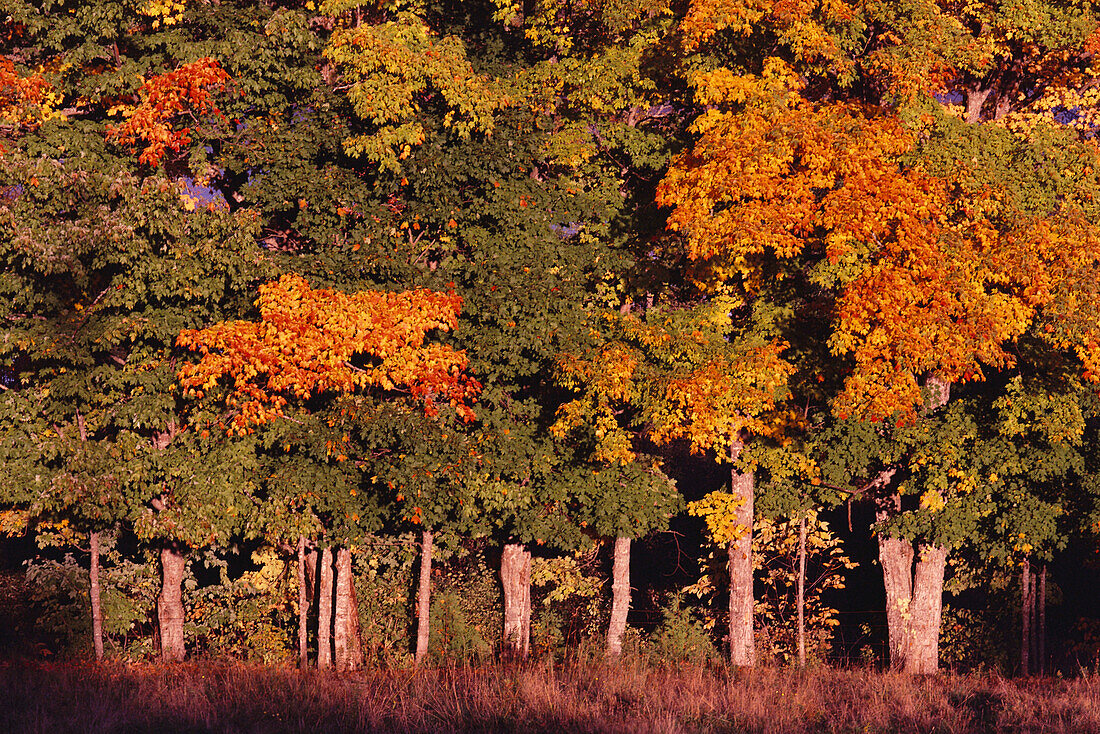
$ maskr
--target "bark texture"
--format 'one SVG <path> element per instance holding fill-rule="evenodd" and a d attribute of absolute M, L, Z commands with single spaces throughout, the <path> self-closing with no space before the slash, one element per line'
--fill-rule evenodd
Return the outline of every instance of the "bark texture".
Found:
<path fill-rule="evenodd" d="M 730 579 L 729 620 L 730 660 L 732 665 L 746 667 L 755 665 L 754 625 L 753 616 L 754 598 L 752 556 L 751 552 L 754 505 L 754 473 L 732 470 L 731 475 L 731 492 L 742 501 L 735 512 L 736 523 L 746 530 L 741 536 L 728 545 L 728 567 Z M 736 444 L 731 451 L 731 460 L 736 460 L 742 448 L 741 444 Z"/>
<path fill-rule="evenodd" d="M 422 533 L 419 584 L 417 599 L 417 636 L 415 658 L 415 663 L 419 666 L 427 656 L 430 637 L 430 607 L 431 577 L 433 546 L 433 533 L 425 529 Z"/>
<path fill-rule="evenodd" d="M 911 541 L 885 535 L 879 535 L 879 559 L 883 572 L 886 595 L 890 663 L 892 668 L 909 673 L 922 674 L 934 673 L 938 668 L 938 643 L 942 618 L 942 598 L 947 549 L 934 544 L 921 544 L 916 551 Z"/>
<path fill-rule="evenodd" d="M 1047 567 L 1045 563 L 1041 566 L 1037 598 L 1038 612 L 1038 627 L 1037 642 L 1036 671 L 1041 675 L 1045 674 L 1047 669 L 1046 654 L 1047 633 L 1046 620 L 1047 578 Z"/>
<path fill-rule="evenodd" d="M 92 620 L 92 628 L 94 652 L 96 661 L 102 661 L 104 656 L 103 623 L 100 582 L 100 537 L 98 532 L 93 532 L 89 534 L 90 556 L 90 596 Z"/>
<path fill-rule="evenodd" d="M 319 669 L 332 669 L 333 665 L 332 631 L 333 571 L 333 554 L 330 548 L 324 548 L 320 554 L 320 563 L 318 571 L 318 642 L 317 665 Z"/>
<path fill-rule="evenodd" d="M 1032 644 L 1032 611 L 1034 607 L 1034 601 L 1032 597 L 1033 582 L 1029 562 L 1025 559 L 1022 565 L 1021 576 L 1021 661 L 1020 672 L 1023 677 L 1031 674 L 1030 655 Z"/>
<path fill-rule="evenodd" d="M 336 551 L 334 629 L 334 658 L 335 668 L 340 671 L 355 670 L 362 666 L 362 654 L 359 631 L 357 598 L 355 594 L 351 552 L 346 548 L 341 548 Z"/>
<path fill-rule="evenodd" d="M 914 577 L 909 649 L 904 668 L 905 672 L 916 674 L 932 674 L 938 671 L 938 646 L 942 617 L 942 601 L 947 548 L 932 544 L 921 544 Z"/>
<path fill-rule="evenodd" d="M 504 546 L 501 563 L 501 577 L 504 601 L 503 627 L 503 638 L 504 652 L 507 657 L 526 658 L 529 651 L 531 606 L 530 590 L 531 554 L 522 544 L 510 543 Z"/>
<path fill-rule="evenodd" d="M 910 608 L 913 592 L 913 570 L 914 548 L 910 541 L 880 533 L 878 537 L 879 560 L 883 575 L 886 598 L 886 610 L 888 633 L 888 649 L 891 668 L 902 669 L 908 656 L 909 641 L 908 624 L 911 614 Z M 890 511 L 880 506 L 877 519 L 882 522 L 888 518 Z M 884 502 L 900 508 L 900 497 L 894 494 Z"/>
<path fill-rule="evenodd" d="M 167 546 L 161 550 L 162 583 L 157 603 L 158 628 L 160 637 L 160 647 L 162 659 L 168 662 L 182 661 L 185 656 L 184 631 L 183 632 L 184 612 L 182 600 L 182 587 L 186 566 L 186 558 L 175 547 Z"/>
<path fill-rule="evenodd" d="M 299 537 L 297 545 L 297 572 L 298 594 L 298 639 L 299 667 L 305 670 L 308 666 L 308 616 L 310 604 L 310 596 L 307 585 L 307 541 L 305 537 Z"/>
<path fill-rule="evenodd" d="M 799 534 L 798 569 L 796 597 L 797 619 L 797 639 L 799 667 L 804 668 L 806 664 L 805 623 L 805 594 L 806 560 L 807 524 L 806 517 L 800 519 Z"/>
<path fill-rule="evenodd" d="M 622 640 L 625 633 L 630 606 L 630 557 L 631 539 L 619 536 L 615 541 L 613 555 L 612 590 L 612 606 L 608 630 L 606 655 L 610 660 L 620 657 L 622 647 Z"/>

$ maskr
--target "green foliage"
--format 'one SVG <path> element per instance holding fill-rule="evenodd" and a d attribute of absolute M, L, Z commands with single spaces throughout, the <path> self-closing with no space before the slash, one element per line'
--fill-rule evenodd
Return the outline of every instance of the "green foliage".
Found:
<path fill-rule="evenodd" d="M 92 646 L 88 564 L 70 551 L 60 559 L 43 556 L 26 562 L 26 577 L 29 593 L 28 603 L 34 618 L 32 635 L 44 637 L 47 648 L 56 653 L 86 657 L 91 655 Z M 102 539 L 100 582 L 105 645 L 109 655 L 130 660 L 146 659 L 152 653 L 146 636 L 158 589 L 155 566 L 145 556 L 127 557 L 120 552 L 112 534 L 104 533 Z"/>
<path fill-rule="evenodd" d="M 491 650 L 490 646 L 478 628 L 468 621 L 461 599 L 454 591 L 444 591 L 433 594 L 430 622 L 431 631 L 429 645 L 430 654 L 438 661 L 482 662 L 486 660 Z"/>
<path fill-rule="evenodd" d="M 489 642 L 499 638 L 502 621 L 499 586 L 496 576 L 488 567 L 484 555 L 484 544 L 471 548 L 459 546 L 438 564 L 442 575 L 435 584 L 432 596 L 429 651 L 434 658 L 441 661 L 452 660 L 471 662 L 483 662 L 493 649 Z"/>
<path fill-rule="evenodd" d="M 415 533 L 405 533 L 394 537 L 379 536 L 364 538 L 357 547 L 353 555 L 356 591 L 359 608 L 361 640 L 367 664 L 385 667 L 401 667 L 408 664 L 412 647 L 410 636 L 414 631 L 410 626 L 410 612 L 413 608 L 418 556 Z"/>
<path fill-rule="evenodd" d="M 292 563 L 269 547 L 251 552 L 249 560 L 255 568 L 230 578 L 227 560 L 211 551 L 205 553 L 204 563 L 208 571 L 218 571 L 218 583 L 199 586 L 194 579 L 185 582 L 186 633 L 195 652 L 202 655 L 260 662 L 267 664 L 285 663 L 294 659 L 295 647 L 294 611 L 292 601 L 297 593 L 292 578 Z"/>
<path fill-rule="evenodd" d="M 703 664 L 715 661 L 719 657 L 705 624 L 690 607 L 684 607 L 682 594 L 674 594 L 661 611 L 661 622 L 651 635 L 646 639 L 644 646 L 653 664 L 661 666 L 676 665 L 686 663 Z"/>
<path fill-rule="evenodd" d="M 596 544 L 590 549 L 574 551 L 574 555 L 548 558 L 532 557 L 531 580 L 533 602 L 532 621 L 532 644 L 552 655 L 557 655 L 590 639 L 594 639 L 603 634 L 606 624 L 606 577 L 593 572 L 598 561 L 601 544 Z"/>

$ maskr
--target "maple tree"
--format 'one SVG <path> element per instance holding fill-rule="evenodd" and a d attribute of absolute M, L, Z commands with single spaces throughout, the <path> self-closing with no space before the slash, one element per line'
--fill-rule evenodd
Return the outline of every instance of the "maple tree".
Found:
<path fill-rule="evenodd" d="M 405 390 L 433 416 L 441 405 L 449 405 L 464 422 L 475 417 L 467 403 L 481 387 L 463 372 L 468 362 L 462 353 L 446 345 L 423 343 L 429 331 L 454 329 L 462 300 L 455 295 L 420 291 L 398 293 L 362 292 L 349 295 L 326 289 L 312 289 L 300 275 L 285 275 L 278 281 L 261 286 L 258 302 L 261 323 L 238 321 L 180 333 L 178 344 L 201 354 L 199 362 L 183 366 L 178 377 L 186 395 L 200 400 L 224 378 L 232 383 L 223 399 L 234 415 L 226 422 L 229 432 L 244 433 L 284 415 L 289 396 L 301 403 L 323 393 L 346 393 L 373 387 L 388 391 Z M 337 552 L 335 641 L 336 663 L 339 668 L 357 667 L 360 656 L 355 632 L 345 638 L 348 617 L 359 618 L 351 580 L 350 551 L 341 547 Z M 319 668 L 329 664 L 327 632 L 331 553 L 326 547 L 321 553 Z M 432 534 L 426 523 L 422 543 L 422 578 L 429 578 L 432 553 Z M 426 616 L 430 588 L 421 584 L 419 617 L 421 637 L 427 637 Z M 340 442 L 328 441 L 327 452 L 341 462 L 348 458 L 342 451 L 352 451 L 346 435 Z M 412 507 L 414 522 L 426 522 L 423 508 Z M 361 358 L 378 361 L 362 367 L 353 362 Z M 298 539 L 300 568 L 305 540 Z M 302 572 L 298 583 L 304 589 Z M 418 660 L 425 654 L 418 648 Z"/>
<path fill-rule="evenodd" d="M 353 584 L 370 579 L 360 547 L 410 548 L 393 567 L 411 573 L 413 534 L 438 562 L 456 547 L 501 543 L 505 646 L 526 653 L 532 621 L 530 574 L 541 584 L 568 565 L 539 557 L 612 546 L 610 649 L 629 619 L 629 550 L 683 505 L 669 478 L 686 447 L 731 464 L 733 486 L 689 506 L 738 557 L 737 639 L 751 641 L 751 566 L 746 548 L 754 517 L 796 520 L 850 498 L 877 499 L 884 513 L 875 529 L 896 586 L 887 605 L 896 663 L 915 640 L 896 613 L 907 600 L 937 614 L 939 556 L 952 585 L 1000 578 L 1051 559 L 1090 531 L 1072 518 L 1093 502 L 1090 447 L 1096 348 L 1096 8 L 1089 2 L 990 3 L 702 0 L 689 3 L 491 2 L 142 2 L 10 0 L 0 27 L 0 255 L 5 259 L 2 424 L 4 522 L 27 532 L 67 522 L 69 543 L 103 532 L 110 558 L 141 566 L 160 555 L 166 655 L 183 656 L 185 633 L 224 613 L 235 579 L 179 585 L 188 563 L 248 563 L 238 548 L 262 543 L 267 564 L 297 564 L 299 598 L 274 602 L 266 623 L 277 626 L 288 608 L 305 615 L 333 585 L 325 652 L 355 658 Z M 212 654 L 213 635 L 187 634 Z M 417 617 L 435 616 L 423 594 Z"/>
<path fill-rule="evenodd" d="M 859 16 L 882 18 L 884 8 L 874 5 L 859 9 L 840 3 L 791 9 L 777 4 L 697 3 L 684 19 L 688 44 L 698 46 L 722 36 L 753 36 L 764 26 L 775 31 L 795 64 L 773 56 L 760 59 L 757 74 L 718 65 L 696 71 L 693 80 L 698 103 L 712 106 L 695 120 L 696 146 L 671 167 L 659 195 L 675 208 L 669 224 L 688 233 L 689 257 L 703 261 L 704 282 L 721 283 L 733 277 L 753 290 L 776 261 L 806 262 L 812 284 L 835 293 L 834 322 L 829 344 L 834 354 L 854 360 L 834 409 L 842 419 L 851 412 L 874 423 L 915 421 L 946 404 L 952 386 L 1016 365 L 1008 345 L 1043 324 L 1059 349 L 1075 349 L 1089 375 L 1092 365 L 1090 328 L 1061 308 L 1062 299 L 1089 299 L 1085 264 L 1096 260 L 1088 209 L 1069 199 L 1041 208 L 963 164 L 958 141 L 966 129 L 943 122 L 943 106 L 931 93 L 949 94 L 953 84 L 967 84 L 967 70 L 980 69 L 988 81 L 998 61 L 963 43 L 946 42 L 942 34 L 966 36 L 965 25 L 922 23 L 906 37 L 885 32 L 857 48 L 850 33 Z M 913 579 L 913 546 L 891 532 L 888 522 L 901 506 L 891 483 L 897 469 L 887 466 L 863 488 L 882 492 L 880 544 L 887 583 L 893 660 L 916 672 L 934 669 L 945 546 L 932 542 L 920 546 Z M 885 23 L 891 27 L 938 11 L 935 4 L 913 3 Z M 841 97 L 877 90 L 878 102 L 822 100 L 825 87 Z M 899 614 L 911 598 L 914 605 L 910 638 Z M 1073 236 L 1058 235 L 1067 220 L 1078 222 Z M 930 137 L 930 145 L 911 133 L 915 127 Z M 976 123 L 981 102 L 966 117 Z"/>
<path fill-rule="evenodd" d="M 455 295 L 422 291 L 399 293 L 365 292 L 349 295 L 326 289 L 313 290 L 301 276 L 285 275 L 279 281 L 261 286 L 258 303 L 262 322 L 237 321 L 180 333 L 178 345 L 200 353 L 199 362 L 181 367 L 180 380 L 186 394 L 200 399 L 224 377 L 232 378 L 232 388 L 224 398 L 235 414 L 228 422 L 231 429 L 242 433 L 281 415 L 289 394 L 302 401 L 325 391 L 350 392 L 360 388 L 405 389 L 433 415 L 441 404 L 449 405 L 463 420 L 470 421 L 475 416 L 467 404 L 481 386 L 462 373 L 468 362 L 462 353 L 446 345 L 422 345 L 428 331 L 454 329 L 462 301 Z M 379 360 L 379 365 L 355 366 L 352 359 L 365 355 Z"/>
<path fill-rule="evenodd" d="M 107 137 L 136 153 L 140 147 L 139 162 L 154 167 L 158 165 L 168 150 L 177 151 L 192 142 L 190 127 L 174 128 L 175 120 L 185 113 L 195 118 L 201 114 L 225 118 L 212 100 L 211 89 L 224 86 L 230 77 L 213 58 L 202 58 L 169 72 L 155 76 L 145 81 L 138 92 L 141 101 L 134 107 L 110 108 L 108 115 L 120 112 L 127 118 L 118 126 L 108 126 L 106 130 Z"/>

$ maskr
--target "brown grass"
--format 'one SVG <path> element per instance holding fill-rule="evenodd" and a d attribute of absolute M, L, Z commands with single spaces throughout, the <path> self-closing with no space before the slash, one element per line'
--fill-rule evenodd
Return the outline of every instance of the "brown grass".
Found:
<path fill-rule="evenodd" d="M 1018 682 L 996 678 L 941 676 L 922 679 L 864 671 L 817 670 L 809 672 L 769 669 L 730 672 L 700 668 L 654 670 L 635 666 L 550 665 L 508 666 L 369 672 L 339 675 L 219 663 L 140 667 L 73 665 L 13 662 L 0 664 L 0 732 L 58 733 L 65 732 L 546 732 L 565 734 L 573 732 L 726 732 L 781 733 L 792 732 L 969 733 L 987 732 L 1100 733 L 1100 677 Z"/>

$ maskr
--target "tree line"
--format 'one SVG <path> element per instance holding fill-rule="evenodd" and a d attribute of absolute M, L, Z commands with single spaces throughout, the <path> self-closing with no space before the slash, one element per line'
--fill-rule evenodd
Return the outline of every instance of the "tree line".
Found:
<path fill-rule="evenodd" d="M 799 530 L 798 617 L 804 616 L 806 546 L 820 510 L 856 500 L 874 506 L 892 666 L 920 674 L 937 670 L 945 580 L 1022 574 L 1025 650 L 1032 650 L 1033 573 L 1074 539 L 1094 539 L 1099 522 L 1095 448 L 1100 370 L 1100 224 L 1097 131 L 1100 34 L 1094 2 L 1023 2 L 694 0 L 690 2 L 314 0 L 8 0 L 0 17 L 0 256 L 3 260 L 0 419 L 0 528 L 60 544 L 88 544 L 96 654 L 101 657 L 100 536 L 107 532 L 158 558 L 157 636 L 165 660 L 185 657 L 183 589 L 189 558 L 249 541 L 296 559 L 299 660 L 346 669 L 362 664 L 352 554 L 381 538 L 419 535 L 416 661 L 427 656 L 433 554 L 438 536 L 488 538 L 501 547 L 502 639 L 510 656 L 530 651 L 532 555 L 567 555 L 606 541 L 613 553 L 607 656 L 620 655 L 630 607 L 630 543 L 667 527 L 683 509 L 704 519 L 708 540 L 725 553 L 726 636 L 732 665 L 755 664 L 753 534 L 762 522 L 780 520 Z M 666 472 L 670 455 L 687 449 L 729 468 L 729 487 L 687 504 Z"/>

